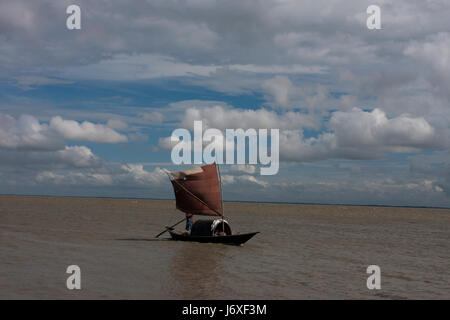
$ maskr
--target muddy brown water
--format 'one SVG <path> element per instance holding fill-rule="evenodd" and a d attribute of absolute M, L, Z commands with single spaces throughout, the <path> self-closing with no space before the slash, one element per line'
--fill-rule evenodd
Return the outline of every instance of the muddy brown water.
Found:
<path fill-rule="evenodd" d="M 153 238 L 164 226 L 183 218 L 182 214 L 174 210 L 174 202 L 167 200 L 114 199 L 0 196 L 0 299 L 77 299 L 317 299 L 420 299 L 450 299 L 450 209 L 440 209 L 343 206 L 248 203 L 225 203 L 226 217 L 235 233 L 257 231 L 261 232 L 243 246 L 178 242 L 167 240 L 168 234 L 162 236 L 162 241 Z M 81 268 L 81 290 L 66 289 L 67 266 L 76 264 Z M 378 265 L 381 270 L 381 290 L 368 290 L 366 269 L 370 265 Z"/>

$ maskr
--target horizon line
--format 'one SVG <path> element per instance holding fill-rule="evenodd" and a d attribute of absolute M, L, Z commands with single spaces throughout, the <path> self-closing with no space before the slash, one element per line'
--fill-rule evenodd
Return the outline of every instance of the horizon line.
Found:
<path fill-rule="evenodd" d="M 275 204 L 289 204 L 310 205 L 333 206 L 351 206 L 374 207 L 382 207 L 403 208 L 444 209 L 450 209 L 450 207 L 419 206 L 407 205 L 396 205 L 374 204 L 358 204 L 336 203 L 326 203 L 308 202 L 304 202 L 266 201 L 236 200 L 232 200 L 228 201 L 224 200 L 224 202 L 252 203 Z M 134 197 L 107 196 L 87 196 L 65 195 L 32 194 L 4 194 L 0 193 L 0 196 L 13 196 L 36 197 L 75 198 L 103 199 L 118 199 L 141 200 L 170 200 L 175 201 L 175 199 L 163 198 L 156 198 Z"/>

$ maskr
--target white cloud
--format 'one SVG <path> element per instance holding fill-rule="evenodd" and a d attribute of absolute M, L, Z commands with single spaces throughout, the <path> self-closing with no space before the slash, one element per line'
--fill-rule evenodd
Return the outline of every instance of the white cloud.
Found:
<path fill-rule="evenodd" d="M 425 41 L 411 41 L 404 50 L 404 54 L 417 60 L 422 64 L 417 67 L 422 72 L 421 76 L 427 79 L 431 85 L 432 88 L 437 88 L 439 95 L 446 98 L 447 107 L 450 96 L 450 32 L 439 32 L 441 33 L 431 35 L 426 38 Z"/>
<path fill-rule="evenodd" d="M 231 170 L 239 172 L 243 172 L 249 174 L 254 174 L 256 171 L 256 166 L 252 165 L 232 165 L 231 168 Z"/>
<path fill-rule="evenodd" d="M 64 140 L 57 134 L 51 131 L 47 125 L 39 123 L 39 122 L 35 117 L 28 115 L 21 115 L 17 120 L 9 115 L 0 114 L 0 148 L 38 150 L 57 150 L 64 147 Z"/>
<path fill-rule="evenodd" d="M 179 150 L 183 149 L 186 150 L 194 150 L 194 138 L 192 134 L 189 141 L 182 141 L 178 136 L 171 137 L 167 137 L 159 138 L 158 142 L 158 146 L 155 150 L 159 147 L 163 150 L 172 150 L 174 146 L 178 146 Z M 231 150 L 231 147 L 235 145 L 231 144 L 228 144 L 224 133 L 222 131 L 223 136 L 223 140 L 214 138 L 212 140 L 214 141 L 202 141 L 202 148 L 208 147 L 217 151 L 222 151 Z"/>
<path fill-rule="evenodd" d="M 39 182 L 45 182 L 50 181 L 55 184 L 59 184 L 63 183 L 64 179 L 64 175 L 56 174 L 52 172 L 48 171 L 43 171 L 45 172 L 41 172 L 36 175 L 36 180 Z"/>
<path fill-rule="evenodd" d="M 50 128 L 60 133 L 64 138 L 76 141 L 84 141 L 108 143 L 113 143 L 124 142 L 128 141 L 127 137 L 104 125 L 99 124 L 95 124 L 84 120 L 81 124 L 76 121 L 72 120 L 65 120 L 58 116 L 52 118 L 50 122 Z"/>
<path fill-rule="evenodd" d="M 273 78 L 268 80 L 263 83 L 263 87 L 273 98 L 276 104 L 282 107 L 288 107 L 290 104 L 290 100 L 293 90 L 295 90 L 294 86 L 287 76 L 277 76 Z"/>
<path fill-rule="evenodd" d="M 46 166 L 60 168 L 77 168 L 96 167 L 100 166 L 101 161 L 88 147 L 82 146 L 67 146 L 64 140 L 64 136 L 61 132 L 66 124 L 73 125 L 78 132 L 84 128 L 89 133 L 93 135 L 90 140 L 100 141 L 98 134 L 106 134 L 115 133 L 112 129 L 102 126 L 94 125 L 90 123 L 84 123 L 80 126 L 77 122 L 64 120 L 59 117 L 54 117 L 50 126 L 44 123 L 40 123 L 38 119 L 29 115 L 21 115 L 16 119 L 8 115 L 0 114 L 0 149 L 2 149 L 0 155 L 0 165 L 9 166 L 16 166 L 18 170 L 24 170 L 32 168 L 40 168 Z"/>
<path fill-rule="evenodd" d="M 234 129 L 240 128 L 245 129 L 252 128 L 256 129 L 263 128 L 287 129 L 300 128 L 317 128 L 320 123 L 318 118 L 309 114 L 290 111 L 279 114 L 275 112 L 264 109 L 239 109 L 221 106 L 212 106 L 214 107 L 197 108 L 195 107 L 186 109 L 181 125 L 182 126 L 189 129 L 193 128 L 194 121 L 199 120 L 204 121 L 203 125 L 209 128 L 225 129 L 229 128 Z"/>
<path fill-rule="evenodd" d="M 435 70 L 439 72 L 445 73 L 447 77 L 450 77 L 450 33 L 446 32 L 441 33 L 429 36 L 425 41 L 413 41 L 406 47 L 404 51 L 405 55 L 414 57 L 422 60 L 432 65 Z"/>
<path fill-rule="evenodd" d="M 335 98 L 331 96 L 327 87 L 320 84 L 315 85 L 307 84 L 300 86 L 296 85 L 286 76 L 282 76 L 278 75 L 263 82 L 262 87 L 268 105 L 275 109 L 297 109 L 308 110 L 311 112 L 316 112 L 322 110 L 328 110 L 332 105 L 334 109 L 339 108 L 346 109 L 349 103 L 356 100 L 349 95 L 344 95 L 339 98 Z"/>
<path fill-rule="evenodd" d="M 253 73 L 272 74 L 321 74 L 325 73 L 327 68 L 323 66 L 305 66 L 297 64 L 281 65 L 260 65 L 248 64 L 246 65 L 237 64 L 233 65 L 225 66 L 225 67 L 231 70 L 251 72 Z"/>
<path fill-rule="evenodd" d="M 94 167 L 100 165 L 100 159 L 88 148 L 84 146 L 67 146 L 62 150 L 56 151 L 56 156 L 62 163 L 69 164 L 74 167 Z"/>
<path fill-rule="evenodd" d="M 235 184 L 254 184 L 258 185 L 262 187 L 266 187 L 270 184 L 269 183 L 260 179 L 258 179 L 251 175 L 240 175 L 236 176 L 230 175 L 223 175 L 222 177 L 222 181 L 224 185 Z"/>
<path fill-rule="evenodd" d="M 160 168 L 156 168 L 152 171 L 148 171 L 144 169 L 142 164 L 134 164 L 130 163 L 117 166 L 111 163 L 105 163 L 104 166 L 95 169 L 82 170 L 66 172 L 62 171 L 47 170 L 38 172 L 35 177 L 35 180 L 40 183 L 60 185 L 98 186 L 135 187 L 153 187 L 158 185 L 167 180 L 166 174 Z"/>
<path fill-rule="evenodd" d="M 65 146 L 60 150 L 53 150 L 7 149 L 3 149 L 0 153 L 0 171 L 4 170 L 7 171 L 15 170 L 16 172 L 21 173 L 31 170 L 41 170 L 44 168 L 66 169 L 85 168 L 96 168 L 102 166 L 102 160 L 97 156 L 88 148 L 84 146 Z"/>
<path fill-rule="evenodd" d="M 175 77 L 192 75 L 203 76 L 208 76 L 213 72 L 217 70 L 217 66 L 196 65 L 183 62 L 177 61 L 172 58 L 165 56 L 147 54 L 133 55 L 128 55 L 120 54 L 91 65 L 74 67 L 67 70 L 67 76 L 86 79 L 100 79 L 109 80 L 111 79 L 124 81 L 125 80 L 139 80 L 166 77 Z"/>
<path fill-rule="evenodd" d="M 40 123 L 38 119 L 30 115 L 20 115 L 17 120 L 14 117 L 0 113 L 0 148 L 38 150 L 56 150 L 63 149 L 65 145 L 64 139 L 68 139 L 76 141 L 86 141 L 108 143 L 128 142 L 128 140 L 126 136 L 117 132 L 112 127 L 123 129 L 127 129 L 127 124 L 119 120 L 110 120 L 107 126 L 100 124 L 95 124 L 87 121 L 79 122 L 72 120 L 65 120 L 59 116 L 54 117 L 50 120 L 50 124 Z"/>
<path fill-rule="evenodd" d="M 361 147 L 396 147 L 429 148 L 434 146 L 434 130 L 424 118 L 420 117 L 412 117 L 408 115 L 402 115 L 396 118 L 388 119 L 386 113 L 379 109 L 375 109 L 369 112 L 356 108 L 349 112 L 335 112 L 329 122 L 329 127 L 333 130 L 338 141 L 339 146 L 356 148 Z"/>
<path fill-rule="evenodd" d="M 172 149 L 175 145 L 179 145 L 179 147 L 184 149 L 187 150 L 189 149 L 193 150 L 193 140 L 191 136 L 192 140 L 188 142 L 182 141 L 178 137 L 174 136 L 172 141 L 172 136 L 168 137 L 159 138 L 158 143 L 158 147 L 164 150 L 172 150 Z M 182 143 L 181 144 L 181 145 L 178 144 Z"/>
<path fill-rule="evenodd" d="M 355 108 L 348 112 L 337 111 L 333 113 L 328 125 L 330 132 L 321 133 L 318 137 L 304 139 L 301 130 L 280 131 L 280 156 L 286 160 L 301 161 L 310 161 L 334 158 L 349 159 L 373 159 L 380 158 L 385 152 L 417 152 L 423 149 L 432 149 L 440 146 L 435 138 L 435 133 L 433 128 L 424 118 L 405 115 L 389 119 L 384 111 L 377 109 L 370 111 L 365 111 Z"/>
<path fill-rule="evenodd" d="M 159 184 L 167 179 L 167 175 L 161 169 L 157 167 L 151 172 L 145 170 L 142 164 L 125 164 L 121 166 L 122 171 L 126 173 L 127 180 L 130 180 L 139 185 Z"/>
<path fill-rule="evenodd" d="M 358 108 L 354 108 L 349 111 L 337 111 L 332 113 L 327 124 L 328 130 L 320 133 L 315 137 L 306 138 L 302 135 L 304 128 L 314 128 L 317 124 L 307 121 L 315 118 L 303 113 L 290 111 L 282 113 L 277 113 L 263 109 L 251 110 L 233 109 L 223 106 L 212 106 L 214 107 L 188 108 L 185 112 L 181 126 L 191 130 L 195 120 L 202 120 L 204 128 L 217 128 L 221 130 L 240 128 L 276 128 L 280 129 L 280 156 L 282 160 L 293 161 L 313 161 L 333 158 L 348 159 L 376 159 L 381 157 L 387 152 L 418 152 L 423 149 L 431 149 L 446 146 L 445 138 L 437 135 L 432 125 L 424 118 L 403 114 L 396 117 L 389 118 L 385 112 L 379 109 L 364 111 Z M 169 150 L 179 141 L 171 142 L 170 137 L 159 138 L 159 145 L 162 149 Z"/>
<path fill-rule="evenodd" d="M 71 84 L 74 82 L 66 80 L 33 75 L 29 75 L 27 76 L 20 76 L 16 78 L 17 83 L 16 85 L 21 88 L 25 90 L 29 90 L 34 89 L 38 86 L 45 85 L 52 85 Z"/>
<path fill-rule="evenodd" d="M 109 186 L 113 185 L 113 179 L 110 174 L 91 173 L 75 172 L 71 172 L 64 174 L 57 173 L 50 171 L 44 171 L 38 173 L 35 178 L 38 183 L 51 184 L 66 186 L 78 185 L 99 186 Z"/>

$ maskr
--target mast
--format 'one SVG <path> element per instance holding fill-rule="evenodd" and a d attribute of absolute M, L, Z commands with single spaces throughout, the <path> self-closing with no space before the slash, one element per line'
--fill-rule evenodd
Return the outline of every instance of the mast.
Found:
<path fill-rule="evenodd" d="M 223 197 L 222 185 L 220 169 L 218 162 L 217 164 L 217 167 L 219 180 L 220 194 L 221 205 L 222 221 L 222 230 L 223 228 L 222 232 L 224 233 L 224 214 Z"/>
<path fill-rule="evenodd" d="M 221 204 L 221 208 L 222 218 L 223 220 L 224 213 L 223 200 L 223 196 L 222 185 L 220 169 L 218 163 L 217 165 L 218 174 L 219 180 L 220 196 Z"/>

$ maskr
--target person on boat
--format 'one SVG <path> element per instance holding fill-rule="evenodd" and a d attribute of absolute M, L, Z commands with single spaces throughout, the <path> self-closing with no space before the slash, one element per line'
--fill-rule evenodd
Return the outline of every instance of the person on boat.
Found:
<path fill-rule="evenodd" d="M 193 218 L 193 214 L 187 213 L 186 214 L 186 230 L 189 234 L 190 233 L 193 225 L 194 220 Z"/>
<path fill-rule="evenodd" d="M 214 236 L 225 236 L 226 234 L 224 231 L 216 229 L 214 233 Z"/>

